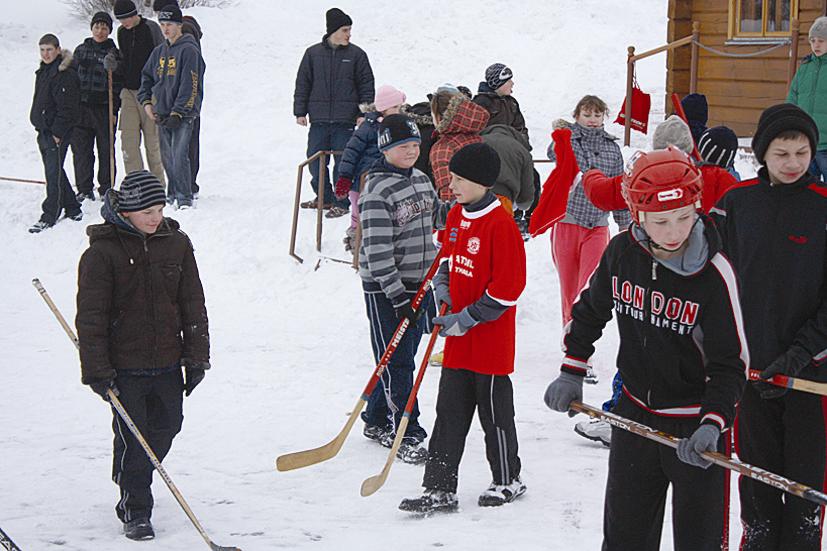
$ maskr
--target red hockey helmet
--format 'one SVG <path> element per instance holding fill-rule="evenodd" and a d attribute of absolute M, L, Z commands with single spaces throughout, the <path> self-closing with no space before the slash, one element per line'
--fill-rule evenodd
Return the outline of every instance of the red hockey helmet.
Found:
<path fill-rule="evenodd" d="M 622 194 L 628 205 L 635 222 L 639 224 L 643 218 L 641 213 L 668 211 L 694 204 L 699 208 L 702 189 L 702 178 L 701 173 L 684 152 L 670 145 L 667 149 L 638 153 L 630 162 L 622 180 Z"/>

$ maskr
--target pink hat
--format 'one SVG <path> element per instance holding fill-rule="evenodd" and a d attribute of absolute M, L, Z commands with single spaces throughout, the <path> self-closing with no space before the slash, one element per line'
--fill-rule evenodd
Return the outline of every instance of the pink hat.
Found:
<path fill-rule="evenodd" d="M 392 107 L 403 104 L 406 99 L 406 95 L 398 89 L 388 85 L 383 85 L 378 88 L 375 98 L 375 107 L 377 111 L 384 111 Z"/>

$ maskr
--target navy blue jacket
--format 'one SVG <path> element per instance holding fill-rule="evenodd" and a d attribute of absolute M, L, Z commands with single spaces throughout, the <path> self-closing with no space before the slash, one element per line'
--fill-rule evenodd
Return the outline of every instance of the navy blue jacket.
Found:
<path fill-rule="evenodd" d="M 199 115 L 203 97 L 203 79 L 206 66 L 194 37 L 189 34 L 183 34 L 172 46 L 167 39 L 153 50 L 142 71 L 141 87 L 138 92 L 138 100 L 145 105 L 155 100 L 154 111 L 163 118 L 175 112 L 185 118 L 195 117 Z"/>
<path fill-rule="evenodd" d="M 372 103 L 374 99 L 374 76 L 366 53 L 355 44 L 334 48 L 330 46 L 325 35 L 322 42 L 310 47 L 306 50 L 299 67 L 295 87 L 293 112 L 296 117 L 310 116 L 310 122 L 344 122 L 353 124 L 359 115 L 359 105 L 363 103 Z"/>
<path fill-rule="evenodd" d="M 378 120 L 382 114 L 378 112 L 370 112 L 365 115 L 365 119 L 350 138 L 342 154 L 339 167 L 339 175 L 354 180 L 354 186 L 358 190 L 358 178 L 372 166 L 375 161 L 381 157 L 378 145 L 378 133 L 380 124 Z"/>

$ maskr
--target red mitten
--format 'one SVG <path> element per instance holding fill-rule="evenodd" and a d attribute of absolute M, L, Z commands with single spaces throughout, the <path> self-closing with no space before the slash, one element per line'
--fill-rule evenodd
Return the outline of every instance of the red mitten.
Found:
<path fill-rule="evenodd" d="M 337 198 L 341 200 L 347 197 L 352 185 L 352 179 L 342 176 L 340 176 L 336 182 L 334 192 Z"/>

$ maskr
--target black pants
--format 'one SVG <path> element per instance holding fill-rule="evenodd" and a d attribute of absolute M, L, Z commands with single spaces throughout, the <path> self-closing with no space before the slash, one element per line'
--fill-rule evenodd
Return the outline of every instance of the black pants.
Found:
<path fill-rule="evenodd" d="M 161 463 L 171 448 L 173 439 L 182 427 L 183 376 L 179 368 L 174 371 L 154 376 L 137 376 L 118 373 L 116 383 L 120 392 L 119 398 L 127 412 Z M 117 413 L 113 410 L 114 451 L 113 458 L 113 481 L 120 487 L 120 499 L 115 508 L 117 515 L 122 522 L 143 518 L 151 518 L 153 503 L 151 488 L 152 476 L 154 468 L 144 450 Z"/>
<path fill-rule="evenodd" d="M 749 383 L 741 398 L 737 421 L 736 442 L 739 457 L 745 462 L 802 483 L 820 491 L 824 488 L 825 454 L 825 428 L 823 400 L 820 396 L 791 390 L 783 397 L 764 401 Z M 741 550 L 746 551 L 817 551 L 821 549 L 821 526 L 820 507 L 804 499 L 787 494 L 768 485 L 742 476 L 739 482 L 741 515 L 744 531 Z"/>
<path fill-rule="evenodd" d="M 197 177 L 200 166 L 200 116 L 196 116 L 193 121 L 193 127 L 192 134 L 190 139 L 189 148 L 190 167 L 192 180 L 191 188 L 193 194 L 198 194 L 200 189 L 197 183 Z"/>
<path fill-rule="evenodd" d="M 97 151 L 98 163 L 97 179 L 99 192 L 102 196 L 114 184 L 110 180 L 110 165 L 115 146 L 114 141 L 110 143 L 109 111 L 108 104 L 101 105 L 81 103 L 80 111 L 81 115 L 81 122 L 74 128 L 71 143 L 74 162 L 74 167 L 76 186 L 79 192 L 91 193 L 93 189 L 93 180 L 95 160 L 95 147 Z"/>
<path fill-rule="evenodd" d="M 69 135 L 65 136 L 59 145 L 55 143 L 53 135 L 47 131 L 39 131 L 37 137 L 37 143 L 43 161 L 46 183 L 46 197 L 42 204 L 42 212 L 40 220 L 50 225 L 55 224 L 63 211 L 68 216 L 77 214 L 82 211 L 69 182 L 68 177 L 63 167 L 64 162 L 68 149 L 68 143 Z"/>
<path fill-rule="evenodd" d="M 517 209 L 514 212 L 514 216 L 515 220 L 519 220 L 523 218 L 527 221 L 529 221 L 539 201 L 541 190 L 540 176 L 536 169 L 533 169 L 533 176 L 534 198 L 528 210 L 524 211 Z"/>
<path fill-rule="evenodd" d="M 520 474 L 521 464 L 518 454 L 517 436 L 514 419 L 513 390 L 509 376 L 482 375 L 468 370 L 442 368 L 436 408 L 437 416 L 429 445 L 429 455 L 424 474 L 423 487 L 456 493 L 459 466 L 474 413 L 477 409 L 480 422 L 485 434 L 486 453 L 494 483 L 501 485 L 509 484 Z"/>
<path fill-rule="evenodd" d="M 714 465 L 706 470 L 680 462 L 674 449 L 613 426 L 604 510 L 604 532 L 603 551 L 659 551 L 668 486 L 672 485 L 673 535 L 675 551 L 720 551 L 724 535 L 727 489 L 725 470 Z M 640 409 L 622 395 L 614 411 L 619 415 L 682 438 L 690 436 L 698 426 L 698 418 L 677 418 L 657 416 Z M 729 438 L 728 431 L 719 441 L 719 451 L 724 451 L 724 440 Z"/>

